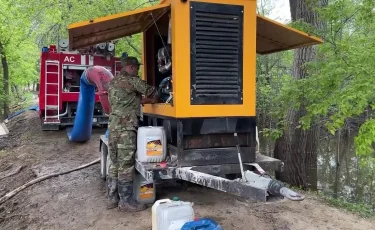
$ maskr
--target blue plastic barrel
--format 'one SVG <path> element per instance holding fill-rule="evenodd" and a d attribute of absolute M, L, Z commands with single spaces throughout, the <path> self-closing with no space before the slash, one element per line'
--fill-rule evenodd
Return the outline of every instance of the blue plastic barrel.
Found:
<path fill-rule="evenodd" d="M 201 219 L 185 223 L 182 227 L 181 230 L 223 230 L 220 225 L 213 220 L 209 218 L 203 218 Z"/>

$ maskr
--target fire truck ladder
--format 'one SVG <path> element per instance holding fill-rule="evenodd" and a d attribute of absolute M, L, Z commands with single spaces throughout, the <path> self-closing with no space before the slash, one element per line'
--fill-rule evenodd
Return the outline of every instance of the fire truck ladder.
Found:
<path fill-rule="evenodd" d="M 115 76 L 119 73 L 121 72 L 119 71 L 117 71 L 117 66 L 121 66 L 121 61 L 115 61 L 115 67 L 113 73 L 114 71 Z"/>
<path fill-rule="evenodd" d="M 44 119 L 45 123 L 60 123 L 59 109 L 60 95 L 60 65 L 59 61 L 55 61 L 47 60 L 45 64 L 45 71 L 46 75 L 45 84 L 45 117 Z M 50 85 L 56 86 L 57 88 L 57 93 L 55 92 L 51 93 L 47 91 Z M 48 98 L 50 98 L 51 97 L 57 97 L 57 100 L 51 100 L 57 103 L 54 104 L 48 104 L 49 102 Z M 57 70 L 56 72 L 52 71 L 49 70 L 48 66 L 57 66 Z M 51 111 L 52 110 L 57 111 L 57 114 L 53 115 L 47 115 L 47 111 Z M 50 81 L 51 77 L 55 79 L 54 75 L 57 75 L 57 82 L 54 82 Z"/>

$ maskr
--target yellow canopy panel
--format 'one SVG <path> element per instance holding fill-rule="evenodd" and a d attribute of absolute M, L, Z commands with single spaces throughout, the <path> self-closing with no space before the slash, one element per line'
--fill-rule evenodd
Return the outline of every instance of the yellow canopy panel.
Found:
<path fill-rule="evenodd" d="M 258 15 L 257 18 L 257 43 L 256 48 L 258 54 L 268 54 L 277 52 L 309 46 L 322 43 L 322 40 L 316 37 L 310 35 L 301 31 L 295 29 L 284 25 L 272 20 Z"/>
<path fill-rule="evenodd" d="M 161 4 L 155 6 L 107 16 L 88 21 L 75 23 L 68 26 L 69 38 L 69 48 L 73 50 L 104 42 L 139 33 L 148 28 L 153 22 L 157 20 L 170 9 L 170 4 Z"/>

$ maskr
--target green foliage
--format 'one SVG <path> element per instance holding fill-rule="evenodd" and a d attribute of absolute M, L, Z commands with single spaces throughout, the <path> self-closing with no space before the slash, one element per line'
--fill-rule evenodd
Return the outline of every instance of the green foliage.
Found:
<path fill-rule="evenodd" d="M 321 197 L 329 204 L 335 207 L 342 208 L 353 213 L 355 213 L 359 215 L 360 217 L 365 218 L 374 217 L 375 215 L 375 213 L 372 208 L 371 205 L 359 203 L 354 203 L 348 202 L 343 199 L 339 198 L 337 199 L 329 197 L 322 195 Z"/>
<path fill-rule="evenodd" d="M 289 25 L 324 38 L 324 43 L 318 46 L 318 59 L 307 63 L 306 68 L 310 77 L 285 84 L 279 90 L 276 97 L 269 98 L 268 104 L 277 105 L 278 113 L 273 113 L 274 117 L 278 119 L 278 123 L 274 127 L 283 129 L 284 119 L 289 108 L 297 109 L 302 107 L 306 109 L 306 113 L 299 121 L 301 128 L 306 129 L 317 123 L 323 123 L 328 131 L 334 135 L 338 129 L 343 128 L 348 118 L 354 118 L 364 114 L 368 114 L 368 120 L 361 127 L 356 142 L 358 156 L 375 156 L 372 144 L 375 140 L 375 125 L 370 107 L 375 107 L 375 80 L 374 76 L 375 56 L 375 10 L 375 2 L 367 0 L 335 0 L 330 2 L 329 6 L 318 10 L 319 14 L 327 26 L 327 31 L 318 31 L 315 26 L 298 21 Z M 260 80 L 258 88 L 258 98 L 266 98 L 262 93 L 269 94 L 273 89 L 266 88 Z M 278 136 L 280 131 L 276 131 Z"/>
<path fill-rule="evenodd" d="M 26 85 L 35 81 L 39 79 L 39 75 L 37 69 L 35 68 L 37 60 L 36 57 L 40 56 L 39 50 L 32 41 L 25 41 L 16 46 L 16 44 L 10 43 L 7 47 L 7 53 L 8 61 L 10 64 L 10 69 L 11 83 L 18 85 Z"/>
<path fill-rule="evenodd" d="M 357 149 L 358 155 L 361 156 L 368 156 L 374 153 L 373 143 L 375 142 L 374 138 L 375 134 L 375 119 L 368 119 L 365 123 L 361 125 L 358 136 L 355 138 L 355 142 Z"/>
<path fill-rule="evenodd" d="M 297 128 L 307 129 L 316 124 L 322 124 L 333 136 L 327 137 L 323 131 L 321 138 L 333 140 L 338 130 L 349 127 L 356 130 L 345 140 L 351 143 L 352 135 L 357 135 L 355 142 L 357 157 L 338 155 L 341 162 L 340 175 L 335 175 L 337 168 L 331 165 L 335 160 L 336 149 L 330 153 L 330 148 L 320 149 L 328 141 L 324 140 L 319 144 L 319 162 L 324 154 L 328 158 L 322 161 L 329 166 L 324 167 L 318 163 L 319 181 L 322 185 L 321 189 L 325 192 L 320 194 L 330 205 L 366 216 L 374 216 L 373 206 L 375 163 L 374 145 L 375 139 L 375 119 L 372 112 L 375 107 L 373 73 L 375 69 L 374 64 L 374 12 L 374 1 L 330 0 L 328 7 L 317 10 L 326 23 L 326 31 L 318 30 L 312 26 L 300 21 L 294 22 L 288 25 L 325 39 L 324 44 L 317 46 L 319 59 L 313 60 L 306 64 L 306 69 L 309 74 L 308 78 L 297 80 L 292 79 L 291 75 L 294 55 L 292 51 L 257 57 L 257 123 L 260 131 L 260 135 L 268 138 L 260 145 L 264 145 L 267 141 L 281 137 L 286 126 L 291 125 L 285 121 L 291 108 L 297 110 L 304 108 L 306 113 L 298 122 Z M 335 199 L 330 197 L 325 193 L 331 193 L 343 198 Z M 348 154 L 349 149 L 345 146 L 340 154 Z M 266 10 L 260 9 L 258 11 L 267 13 L 270 6 L 266 4 Z M 334 191 L 336 185 L 339 190 Z M 368 120 L 362 124 L 363 119 Z M 357 133 L 358 124 L 360 127 Z"/>
<path fill-rule="evenodd" d="M 364 1 L 355 1 L 344 0 L 342 1 L 336 1 L 325 10 L 324 15 L 330 23 L 332 32 L 327 35 L 325 44 L 320 47 L 321 61 L 312 64 L 309 66 L 317 72 L 305 82 L 309 86 L 307 92 L 308 104 L 307 108 L 308 114 L 302 119 L 306 120 L 317 121 L 323 117 L 327 118 L 325 124 L 329 131 L 333 134 L 339 129 L 343 127 L 346 119 L 360 115 L 367 111 L 374 101 L 375 79 L 369 76 L 373 75 L 375 60 L 375 44 L 373 41 L 375 38 L 373 19 L 375 18 L 375 14 L 371 9 L 375 8 L 374 2 Z M 370 155 L 374 151 L 370 149 L 370 144 L 375 140 L 375 136 L 369 135 L 375 127 L 375 124 L 370 118 L 361 128 L 357 138 L 356 137 L 357 151 L 359 156 Z M 340 16 L 337 15 L 337 9 L 340 9 Z"/>
<path fill-rule="evenodd" d="M 276 139 L 282 135 L 282 118 L 285 112 L 290 107 L 285 102 L 285 98 L 288 96 L 289 92 L 284 89 L 288 88 L 292 81 L 290 73 L 290 67 L 293 62 L 293 53 L 291 50 L 290 52 L 286 52 L 262 56 L 261 55 L 257 56 L 257 114 L 258 126 L 261 128 L 259 132 L 263 134 L 266 137 L 271 137 L 272 139 Z"/>
<path fill-rule="evenodd" d="M 5 103 L 16 102 L 16 96 L 23 93 L 22 88 L 39 80 L 39 63 L 41 48 L 48 45 L 57 43 L 59 39 L 66 38 L 68 34 L 67 27 L 71 23 L 88 20 L 99 17 L 136 9 L 142 7 L 150 6 L 159 2 L 158 0 L 128 0 L 124 1 L 100 0 L 95 1 L 89 0 L 45 0 L 41 1 L 31 0 L 26 2 L 19 0 L 4 0 L 0 9 L 0 44 L 4 45 L 0 52 L 0 56 L 6 57 L 9 68 L 9 87 L 15 85 L 21 92 L 14 92 L 10 89 L 10 95 L 4 95 L 4 81 L 0 81 L 0 103 Z M 120 56 L 122 52 L 126 52 L 130 55 L 140 58 L 141 52 L 141 36 L 138 34 L 131 37 L 123 38 L 119 39 L 116 43 L 116 55 Z M 0 77 L 3 78 L 2 66 L 0 61 Z"/>
<path fill-rule="evenodd" d="M 287 186 L 291 189 L 295 191 L 310 196 L 306 199 L 308 199 L 311 197 L 316 197 L 320 200 L 329 205 L 338 208 L 343 209 L 354 214 L 356 214 L 363 218 L 371 218 L 375 217 L 375 211 L 372 206 L 371 204 L 365 203 L 359 203 L 349 202 L 346 200 L 342 198 L 334 198 L 320 191 L 302 190 L 301 188 L 294 186 Z"/>

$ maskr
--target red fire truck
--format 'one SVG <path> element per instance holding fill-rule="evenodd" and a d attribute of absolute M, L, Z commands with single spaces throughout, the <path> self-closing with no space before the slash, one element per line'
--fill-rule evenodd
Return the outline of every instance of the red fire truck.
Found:
<path fill-rule="evenodd" d="M 80 77 L 84 70 L 90 66 L 97 65 L 105 67 L 115 76 L 121 69 L 121 63 L 120 58 L 114 57 L 115 49 L 113 42 L 103 43 L 83 49 L 75 51 L 71 51 L 67 50 L 68 44 L 68 40 L 63 39 L 59 42 L 57 48 L 56 45 L 51 45 L 42 49 L 40 64 L 40 78 L 39 101 L 39 112 L 41 120 L 42 130 L 57 130 L 61 127 L 73 125 L 78 103 L 80 88 Z M 106 125 L 108 122 L 108 116 L 104 111 L 99 101 L 98 95 L 95 95 L 95 102 L 93 118 L 93 125 Z"/>

